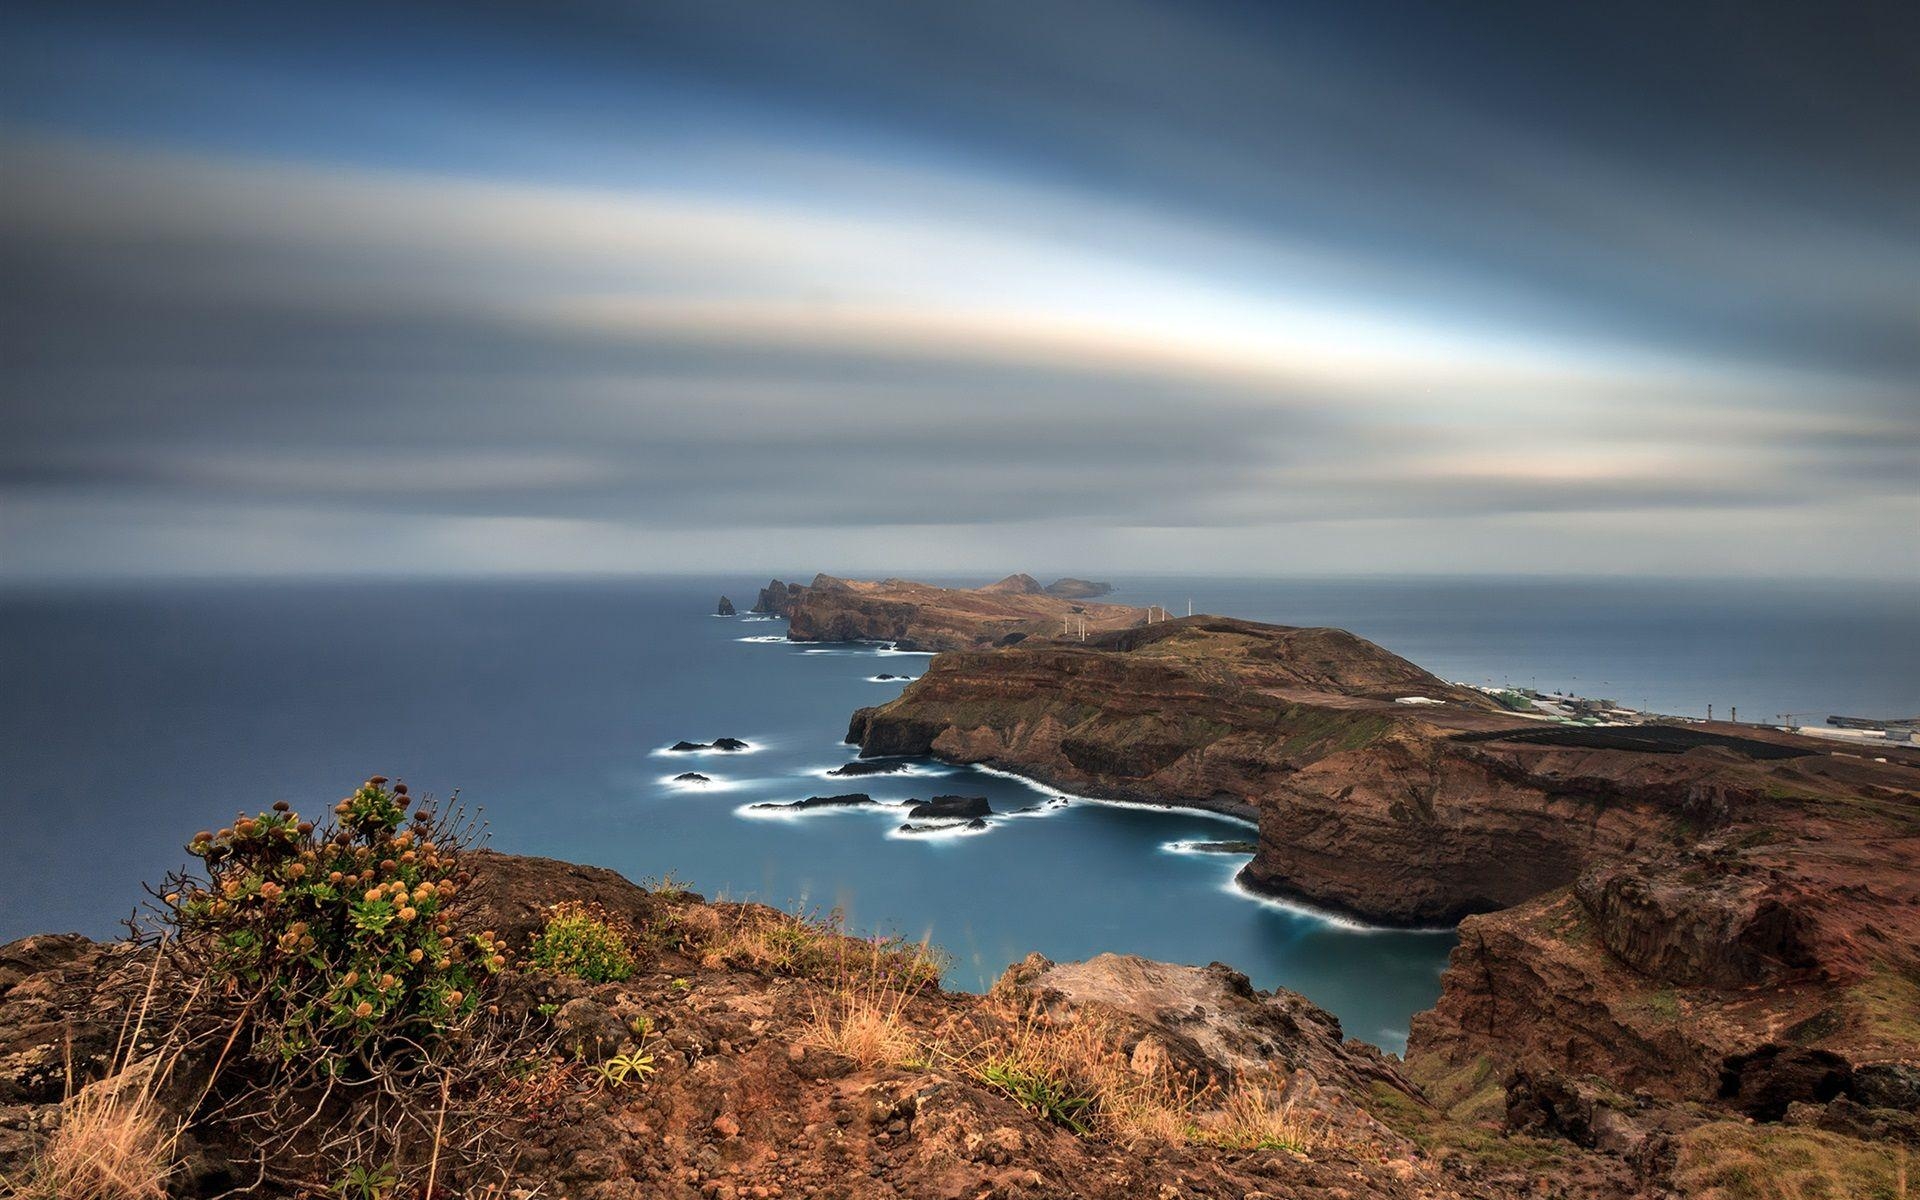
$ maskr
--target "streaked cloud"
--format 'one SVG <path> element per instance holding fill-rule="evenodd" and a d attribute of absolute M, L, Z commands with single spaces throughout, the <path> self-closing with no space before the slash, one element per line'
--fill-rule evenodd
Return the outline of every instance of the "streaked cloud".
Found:
<path fill-rule="evenodd" d="M 983 108 L 960 128 L 928 111 L 806 125 L 728 73 L 725 51 L 670 113 L 699 113 L 694 133 L 640 106 L 694 85 L 673 74 L 623 76 L 571 38 L 523 50 L 546 69 L 604 73 L 616 126 L 564 120 L 576 77 L 512 115 L 472 97 L 472 81 L 422 67 L 387 98 L 393 128 L 368 130 L 434 148 L 405 165 L 342 149 L 341 131 L 302 124 L 309 99 L 276 91 L 276 153 L 195 109 L 192 130 L 145 131 L 129 110 L 70 124 L 0 101 L 0 257 L 12 282 L 0 337 L 0 571 L 20 575 L 313 570 L 611 570 L 755 560 L 994 569 L 1006 547 L 1087 568 L 1469 569 L 1804 571 L 1912 576 L 1920 565 L 1885 533 L 1914 515 L 1920 438 L 1920 228 L 1834 181 L 1749 193 L 1731 176 L 1674 170 L 1408 79 L 1381 85 L 1286 44 L 1249 41 L 1176 10 L 1119 4 L 1101 27 L 1113 59 L 1081 62 L 1076 40 L 1037 30 L 1020 56 L 1075 64 L 1085 77 L 1068 93 L 1024 77 L 989 95 L 962 45 L 1002 30 L 999 13 L 951 16 L 953 69 L 902 95 L 933 108 L 971 95 Z M 164 38 L 183 93 L 237 96 L 249 52 L 210 40 Z M 69 29 L 59 17 L 34 28 L 40 49 L 91 46 L 110 65 L 141 35 Z M 1083 157 L 1090 141 L 1105 157 L 1079 174 L 1017 166 L 1037 141 Z M 1142 56 L 1211 72 L 1192 92 L 1123 71 Z M 898 61 L 861 58 L 845 94 L 897 86 Z M 375 120 L 364 80 L 327 78 L 352 121 Z M 712 14 L 667 7 L 659 21 L 702 45 Z M 854 36 L 851 15 L 826 8 L 806 37 Z M 816 104 L 826 85 L 798 70 L 780 84 Z M 1028 105 L 1034 129 L 1004 127 L 1011 97 Z M 491 130 L 499 144 L 475 151 L 460 122 Z M 865 31 L 883 42 L 908 36 L 890 16 Z M 1264 115 L 1255 125 L 1225 119 L 1236 102 Z M 1003 160 L 957 152 L 998 139 Z M 423 28 L 459 15 L 422 7 Z"/>

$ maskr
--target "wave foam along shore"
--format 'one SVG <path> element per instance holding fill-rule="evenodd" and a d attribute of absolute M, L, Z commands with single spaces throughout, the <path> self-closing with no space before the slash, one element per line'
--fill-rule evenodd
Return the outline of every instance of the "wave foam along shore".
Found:
<path fill-rule="evenodd" d="M 750 802 L 738 806 L 733 810 L 736 816 L 754 820 L 799 821 L 825 816 L 864 815 L 885 817 L 896 820 L 911 804 L 911 800 L 900 801 L 876 799 L 866 804 L 823 805 L 807 808 L 790 807 L 787 802 L 763 800 Z"/>
<path fill-rule="evenodd" d="M 1190 813 L 1258 830 L 1258 823 L 1252 819 L 1192 806 L 1153 803 L 1105 798 L 1071 793 L 1011 771 L 970 763 L 971 769 L 996 777 L 1012 780 L 1044 796 L 1058 800 L 1166 813 Z"/>
<path fill-rule="evenodd" d="M 957 821 L 947 822 L 925 821 L 916 823 L 916 828 L 909 828 L 904 825 L 889 830 L 885 836 L 891 840 L 929 842 L 949 841 L 967 837 L 981 836 L 993 831 L 994 821 L 977 826 L 971 821 Z"/>

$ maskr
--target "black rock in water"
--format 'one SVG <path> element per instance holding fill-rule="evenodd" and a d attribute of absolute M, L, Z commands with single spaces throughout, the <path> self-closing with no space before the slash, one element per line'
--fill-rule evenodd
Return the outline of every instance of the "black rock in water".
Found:
<path fill-rule="evenodd" d="M 734 616 L 738 612 L 729 598 L 723 595 L 719 599 L 715 615 L 724 616 Z"/>
<path fill-rule="evenodd" d="M 1229 840 L 1191 843 L 1187 844 L 1188 849 L 1199 852 L 1229 854 L 1255 854 L 1258 849 L 1256 842 L 1240 840 Z"/>
<path fill-rule="evenodd" d="M 889 673 L 882 672 L 875 676 L 876 680 L 884 681 L 896 679 L 897 677 Z"/>
<path fill-rule="evenodd" d="M 749 744 L 742 740 L 730 737 L 724 737 L 715 740 L 711 745 L 711 749 L 732 752 L 749 749 Z"/>
<path fill-rule="evenodd" d="M 827 775 L 847 777 L 897 773 L 909 770 L 908 764 L 895 761 L 879 761 L 857 760 L 828 771 Z"/>
<path fill-rule="evenodd" d="M 674 781 L 679 782 L 711 782 L 708 776 L 694 772 L 685 772 L 674 777 Z"/>
<path fill-rule="evenodd" d="M 985 818 L 976 817 L 964 822 L 943 821 L 930 824 L 918 824 L 911 822 L 904 823 L 898 827 L 898 832 L 909 834 L 922 834 L 938 832 L 955 828 L 978 829 L 988 828 Z"/>
<path fill-rule="evenodd" d="M 704 750 L 711 748 L 706 744 L 689 742 L 683 740 L 677 742 L 668 749 L 672 752 L 690 752 Z"/>
<path fill-rule="evenodd" d="M 922 802 L 916 802 L 907 814 L 910 819 L 978 819 L 993 814 L 988 800 L 985 796 L 972 796 L 944 795 Z"/>
<path fill-rule="evenodd" d="M 874 803 L 868 794 L 855 793 L 830 796 L 814 796 L 791 802 L 766 802 L 754 804 L 755 809 L 764 809 L 805 810 L 819 808 L 860 806 Z"/>

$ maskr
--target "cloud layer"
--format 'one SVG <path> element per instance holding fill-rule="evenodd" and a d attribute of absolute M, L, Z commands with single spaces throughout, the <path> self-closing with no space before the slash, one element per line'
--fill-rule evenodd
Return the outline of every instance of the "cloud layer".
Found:
<path fill-rule="evenodd" d="M 245 22 L 219 32 L 28 13 L 13 44 L 27 79 L 0 93 L 0 259 L 9 281 L 0 340 L 0 571 L 17 576 L 229 572 L 612 571 L 765 563 L 995 569 L 1009 555 L 1101 569 L 1729 571 L 1910 576 L 1920 454 L 1920 217 L 1880 201 L 1920 190 L 1913 155 L 1858 125 L 1815 184 L 1789 168 L 1818 161 L 1787 127 L 1718 143 L 1720 162 L 1680 171 L 1656 142 L 1634 156 L 1546 96 L 1534 121 L 1491 115 L 1477 90 L 1389 36 L 1365 43 L 1371 62 L 1327 58 L 1351 34 L 1329 26 L 1247 34 L 1193 11 L 1114 5 L 1016 36 L 1003 11 L 815 14 L 716 27 L 708 10 L 660 8 L 639 24 L 591 7 L 555 9 L 540 38 L 505 41 L 512 15 L 408 9 L 398 39 L 462 31 L 439 65 L 374 68 L 351 37 L 283 62 L 300 30 Z M 469 75 L 486 64 L 554 87 L 507 107 Z M 85 91 L 88 71 L 114 74 L 117 102 Z M 30 89 L 61 66 L 54 104 Z"/>

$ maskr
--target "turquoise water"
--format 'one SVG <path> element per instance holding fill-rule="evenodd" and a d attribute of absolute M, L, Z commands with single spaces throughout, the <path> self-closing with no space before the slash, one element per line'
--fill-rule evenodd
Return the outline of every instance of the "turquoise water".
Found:
<path fill-rule="evenodd" d="M 1060 806 L 1022 781 L 925 763 L 913 775 L 832 781 L 819 774 L 851 757 L 840 741 L 853 708 L 887 699 L 903 685 L 872 676 L 920 673 L 926 658 L 782 642 L 782 624 L 707 616 L 719 592 L 750 602 L 756 578 L 563 583 L 266 584 L 14 592 L 0 598 L 0 816 L 0 939 L 52 928 L 108 934 L 194 830 L 283 798 L 316 812 L 376 770 L 483 809 L 496 847 L 606 865 L 638 878 L 672 872 L 699 890 L 803 909 L 842 909 L 856 927 L 931 937 L 952 955 L 951 985 L 980 988 L 1031 949 L 1062 960 L 1114 949 L 1182 962 L 1228 961 L 1263 986 L 1291 986 L 1335 1011 L 1353 1035 L 1397 1049 L 1413 1012 L 1432 1004 L 1452 934 L 1365 931 L 1245 897 L 1230 887 L 1239 858 L 1177 852 L 1178 842 L 1247 836 L 1244 827 L 1215 817 L 1075 802 Z M 1735 608 L 1684 585 L 1625 592 L 1605 585 L 1387 581 L 1294 583 L 1164 580 L 1131 585 L 1117 597 L 1182 606 L 1189 590 L 1210 610 L 1299 623 L 1342 622 L 1456 679 L 1539 671 L 1630 682 L 1676 707 L 1722 693 L 1743 705 L 1917 710 L 1913 606 L 1871 593 L 1750 596 Z M 1002 818 L 980 835 L 927 839 L 897 837 L 898 812 L 843 812 L 780 820 L 742 816 L 744 804 L 848 791 L 894 800 L 951 792 L 988 795 Z M 663 747 L 725 736 L 747 739 L 751 753 L 684 758 Z M 716 787 L 688 791 L 668 781 L 688 768 L 714 776 Z"/>

